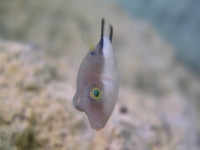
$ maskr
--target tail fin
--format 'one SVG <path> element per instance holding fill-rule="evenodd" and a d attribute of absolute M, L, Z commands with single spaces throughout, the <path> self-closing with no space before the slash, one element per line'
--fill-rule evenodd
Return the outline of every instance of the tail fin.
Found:
<path fill-rule="evenodd" d="M 103 37 L 108 37 L 112 43 L 113 29 L 112 25 L 105 21 L 103 17 L 102 19 L 101 26 L 101 41 L 100 39 L 101 43 L 101 46 L 103 46 Z"/>

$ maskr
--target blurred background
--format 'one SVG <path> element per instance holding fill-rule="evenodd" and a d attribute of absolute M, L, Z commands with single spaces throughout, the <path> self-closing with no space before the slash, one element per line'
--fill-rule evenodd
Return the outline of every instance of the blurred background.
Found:
<path fill-rule="evenodd" d="M 199 60 L 200 52 L 199 50 L 200 46 L 199 42 L 200 36 L 200 18 L 199 11 L 200 3 L 195 0 L 189 1 L 175 0 L 177 1 L 169 0 L 158 1 L 156 0 L 149 1 L 143 0 L 135 0 L 133 1 L 127 0 L 123 1 L 120 1 L 124 8 L 131 14 L 141 19 L 147 20 L 151 22 L 159 33 L 174 46 L 175 46 L 177 55 L 179 59 L 183 59 L 183 61 L 187 63 L 191 68 L 195 69 L 200 70 L 200 58 Z"/>
<path fill-rule="evenodd" d="M 67 0 L 31 0 L 0 0 L 0 149 L 11 150 L 69 149 L 114 150 L 123 149 L 130 150 L 134 149 L 141 150 L 171 149 L 176 150 L 200 150 L 200 101 L 200 49 L 200 2 L 196 0 L 185 1 L 177 0 L 150 0 L 98 0 L 94 1 L 86 0 L 79 1 Z M 114 29 L 113 42 L 114 51 L 121 73 L 121 86 L 118 101 L 115 109 L 105 128 L 97 133 L 91 129 L 86 115 L 78 111 L 73 107 L 72 102 L 76 87 L 76 78 L 79 66 L 88 50 L 81 37 L 82 33 L 89 35 L 94 44 L 98 43 L 100 37 L 101 21 L 103 17 L 112 24 Z"/>

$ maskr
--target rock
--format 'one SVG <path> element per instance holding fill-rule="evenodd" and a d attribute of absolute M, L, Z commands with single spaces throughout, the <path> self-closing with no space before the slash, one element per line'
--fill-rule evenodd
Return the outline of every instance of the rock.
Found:
<path fill-rule="evenodd" d="M 75 91 L 75 87 L 69 78 L 75 77 L 75 71 L 67 63 L 60 59 L 53 65 L 52 61 L 44 56 L 44 51 L 32 51 L 30 47 L 17 43 L 0 41 L 0 52 L 1 60 L 0 67 L 1 73 L 0 87 L 1 91 L 0 108 L 0 116 L 1 120 L 0 125 L 0 141 L 2 149 L 22 150 L 25 149 L 86 149 L 133 149 L 169 149 L 172 147 L 176 149 L 180 147 L 190 147 L 190 149 L 197 147 L 195 142 L 197 139 L 196 134 L 196 128 L 192 125 L 195 124 L 193 115 L 192 106 L 188 104 L 187 98 L 183 97 L 179 91 L 172 91 L 166 92 L 158 97 L 145 90 L 140 87 L 138 92 L 136 85 L 135 90 L 131 89 L 129 85 L 122 85 L 120 91 L 119 100 L 113 115 L 104 129 L 98 132 L 93 131 L 90 127 L 86 115 L 76 110 L 72 104 L 72 98 Z M 29 80 L 31 75 L 32 84 L 36 86 L 34 89 L 26 88 Z M 52 68 L 60 78 L 58 79 L 51 75 Z M 160 87 L 171 88 L 172 85 L 161 84 Z M 72 72 L 69 75 L 67 70 L 63 72 L 64 69 L 68 69 Z M 157 77 L 154 82 L 157 84 Z M 162 74 L 158 74 L 160 77 Z"/>

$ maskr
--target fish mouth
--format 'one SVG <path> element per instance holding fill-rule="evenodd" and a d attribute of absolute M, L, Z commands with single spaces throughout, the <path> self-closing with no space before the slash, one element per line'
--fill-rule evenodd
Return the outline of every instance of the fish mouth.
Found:
<path fill-rule="evenodd" d="M 103 127 L 103 125 L 99 123 L 93 123 L 95 124 L 91 124 L 92 129 L 93 129 L 97 131 L 101 130 Z"/>
<path fill-rule="evenodd" d="M 86 113 L 88 117 L 91 128 L 97 131 L 101 130 L 101 128 L 102 130 L 105 125 L 103 125 L 103 124 L 98 122 L 94 119 L 90 118 L 90 115 L 89 117 L 87 113 Z"/>

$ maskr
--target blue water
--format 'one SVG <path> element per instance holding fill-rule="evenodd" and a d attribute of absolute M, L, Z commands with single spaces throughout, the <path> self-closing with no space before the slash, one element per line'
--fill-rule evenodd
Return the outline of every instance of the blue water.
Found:
<path fill-rule="evenodd" d="M 199 71 L 200 73 L 200 0 L 118 0 L 126 11 L 127 11 L 132 15 L 139 18 L 145 19 L 149 21 L 154 25 L 158 32 L 166 38 L 170 42 L 174 45 L 177 51 L 177 56 L 191 67 Z"/>

